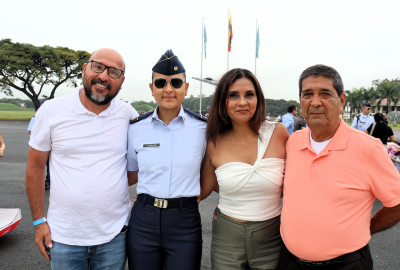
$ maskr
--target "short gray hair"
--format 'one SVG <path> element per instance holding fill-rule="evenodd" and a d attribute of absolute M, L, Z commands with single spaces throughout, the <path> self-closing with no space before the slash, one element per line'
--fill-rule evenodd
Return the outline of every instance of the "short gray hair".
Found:
<path fill-rule="evenodd" d="M 333 68 L 325 65 L 319 64 L 312 66 L 304 70 L 300 76 L 299 81 L 299 96 L 301 96 L 302 86 L 302 81 L 306 78 L 312 76 L 324 76 L 333 80 L 334 87 L 339 97 L 344 92 L 344 88 L 342 80 L 340 74 Z"/>

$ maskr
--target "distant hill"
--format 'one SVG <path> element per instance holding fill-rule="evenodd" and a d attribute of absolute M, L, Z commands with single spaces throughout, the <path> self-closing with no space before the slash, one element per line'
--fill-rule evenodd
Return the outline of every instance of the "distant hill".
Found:
<path fill-rule="evenodd" d="M 142 104 L 140 105 L 135 105 L 133 106 L 139 114 L 142 114 L 146 112 L 147 110 L 147 112 L 156 109 L 150 105 L 146 104 Z"/>
<path fill-rule="evenodd" d="M 0 103 L 0 111 L 30 111 L 34 110 L 33 108 L 29 108 L 27 109 L 25 108 L 21 108 L 21 107 L 11 103 Z"/>

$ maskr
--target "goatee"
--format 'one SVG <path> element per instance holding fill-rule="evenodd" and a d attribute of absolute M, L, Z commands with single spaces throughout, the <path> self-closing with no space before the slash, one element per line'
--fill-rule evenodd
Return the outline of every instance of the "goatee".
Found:
<path fill-rule="evenodd" d="M 84 75 L 84 89 L 86 97 L 93 103 L 100 106 L 109 104 L 117 95 L 119 92 L 119 88 L 118 90 L 114 95 L 110 95 L 108 92 L 105 96 L 100 93 L 93 92 L 91 89 L 91 86 L 97 83 L 99 83 L 105 86 L 109 91 L 112 87 L 105 81 L 103 81 L 99 79 L 96 79 L 92 80 L 89 84 Z"/>

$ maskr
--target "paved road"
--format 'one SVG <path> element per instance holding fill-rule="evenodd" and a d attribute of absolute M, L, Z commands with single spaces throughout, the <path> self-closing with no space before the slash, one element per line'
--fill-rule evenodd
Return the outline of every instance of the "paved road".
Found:
<path fill-rule="evenodd" d="M 6 145 L 5 156 L 0 159 L 0 208 L 21 208 L 22 214 L 22 220 L 15 230 L 7 234 L 0 238 L 0 269 L 5 270 L 24 269 L 22 270 L 50 269 L 49 263 L 41 256 L 34 243 L 34 230 L 24 183 L 29 136 L 26 131 L 29 122 L 4 121 L 0 121 L 0 130 Z M 373 236 L 370 242 L 371 250 L 375 265 L 375 269 L 380 270 L 391 270 L 400 269 L 400 225 L 398 224 L 393 228 Z M 211 224 L 213 210 L 218 200 L 218 195 L 214 194 L 200 204 L 200 211 L 202 216 L 203 226 L 203 249 L 202 270 L 210 269 L 210 254 Z M 373 214 L 383 205 L 378 200 L 374 203 Z M 130 187 L 130 195 L 132 199 L 136 196 L 135 186 Z M 46 199 L 45 204 L 47 209 L 49 192 L 45 191 Z M 400 131 L 395 130 L 395 136 L 400 139 Z"/>

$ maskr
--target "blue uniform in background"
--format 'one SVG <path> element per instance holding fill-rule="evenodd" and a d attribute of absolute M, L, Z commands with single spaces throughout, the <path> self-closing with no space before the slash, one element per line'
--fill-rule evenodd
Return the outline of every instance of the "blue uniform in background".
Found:
<path fill-rule="evenodd" d="M 286 127 L 290 136 L 293 132 L 294 126 L 294 122 L 295 118 L 291 113 L 288 113 L 282 117 L 282 121 L 281 121 Z"/>
<path fill-rule="evenodd" d="M 200 170 L 206 147 L 206 119 L 181 107 L 178 116 L 170 122 L 168 126 L 158 117 L 157 108 L 154 112 L 145 114 L 132 121 L 128 133 L 128 140 L 127 167 L 128 171 L 138 171 L 138 181 L 137 188 L 138 198 L 132 209 L 130 220 L 127 240 L 129 265 L 130 269 L 182 269 L 186 270 L 195 269 L 200 269 L 202 249 L 202 240 L 201 221 L 196 196 L 200 195 Z"/>
<path fill-rule="evenodd" d="M 361 131 L 364 132 L 369 126 L 375 122 L 374 117 L 369 114 L 367 115 L 361 114 L 359 114 L 355 116 L 352 124 L 351 127 Z"/>

